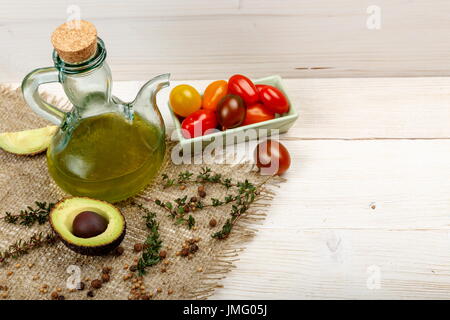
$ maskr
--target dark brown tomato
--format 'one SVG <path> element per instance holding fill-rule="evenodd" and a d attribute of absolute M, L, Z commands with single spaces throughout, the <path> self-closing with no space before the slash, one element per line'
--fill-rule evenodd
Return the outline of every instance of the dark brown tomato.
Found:
<path fill-rule="evenodd" d="M 229 94 L 222 98 L 217 107 L 217 119 L 223 130 L 234 128 L 240 126 L 243 122 L 245 118 L 246 112 L 246 108 L 243 99 L 237 95 L 233 95 Z"/>

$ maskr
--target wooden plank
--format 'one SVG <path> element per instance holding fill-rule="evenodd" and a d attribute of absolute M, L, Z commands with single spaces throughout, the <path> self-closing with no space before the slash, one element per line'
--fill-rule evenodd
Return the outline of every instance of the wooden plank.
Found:
<path fill-rule="evenodd" d="M 449 230 L 411 231 L 365 230 L 336 229 L 332 230 L 313 230 L 274 228 L 261 230 L 258 235 L 240 256 L 235 268 L 222 282 L 224 287 L 218 289 L 211 299 L 450 299 L 449 234 Z"/>
<path fill-rule="evenodd" d="M 157 0 L 153 0 L 150 2 L 146 0 L 133 0 L 112 2 L 107 0 L 98 0 L 94 2 L 87 0 L 79 0 L 73 3 L 63 2 L 41 1 L 40 3 L 33 1 L 22 1 L 21 3 L 12 1 L 0 3 L 0 21 L 7 22 L 14 22 L 21 21 L 25 22 L 44 19 L 49 20 L 58 20 L 63 21 L 76 10 L 79 10 L 82 19 L 130 19 L 154 17 L 176 17 L 193 16 L 216 15 L 234 14 L 238 13 L 240 0 L 216 0 L 213 2 L 206 0 L 173 1 Z"/>
<path fill-rule="evenodd" d="M 396 141 L 291 141 L 285 142 L 293 157 L 293 166 L 286 175 L 287 183 L 282 185 L 272 206 L 266 221 L 255 238 L 240 257 L 237 267 L 223 282 L 224 286 L 213 298 L 221 299 L 238 298 L 280 299 L 309 298 L 446 298 L 450 298 L 450 267 L 448 263 L 450 256 L 450 229 L 448 221 L 450 206 L 450 140 L 420 141 L 400 140 Z M 367 288 L 367 282 L 376 270 L 380 270 L 380 289 Z"/>
<path fill-rule="evenodd" d="M 240 72 L 256 77 L 277 73 L 289 78 L 312 77 L 410 76 L 450 75 L 448 69 L 444 68 L 450 45 L 445 40 L 450 23 L 446 16 L 450 9 L 450 2 L 443 0 L 424 1 L 390 0 L 381 0 L 376 3 L 382 10 L 381 30 L 368 30 L 366 23 L 369 15 L 366 11 L 371 2 L 355 0 L 329 1 L 274 1 L 239 0 L 231 1 L 163 1 L 97 2 L 83 0 L 78 2 L 81 9 L 81 16 L 96 23 L 101 35 L 107 42 L 109 56 L 116 79 L 127 80 L 146 79 L 152 74 L 170 71 L 175 79 L 203 79 L 221 77 L 230 73 Z M 51 52 L 49 37 L 53 29 L 66 19 L 66 3 L 60 2 L 27 0 L 19 3 L 8 1 L 0 3 L 0 36 L 2 48 L 0 55 L 0 82 L 20 81 L 26 73 L 37 67 L 49 65 Z"/>
<path fill-rule="evenodd" d="M 265 225 L 267 227 L 292 229 L 305 228 L 357 228 L 394 230 L 401 229 L 411 230 L 448 228 L 449 224 L 448 215 L 450 207 L 450 140 L 379 140 L 375 141 L 284 141 L 292 156 L 292 168 L 285 176 L 288 180 L 281 190 L 270 216 Z"/>
<path fill-rule="evenodd" d="M 293 139 L 302 138 L 347 139 L 367 139 L 388 138 L 392 139 L 405 138 L 411 139 L 420 138 L 430 139 L 437 138 L 450 139 L 450 78 L 433 78 L 399 78 L 345 79 L 311 79 L 285 80 L 287 91 L 292 98 L 292 102 L 298 109 L 300 116 L 294 128 L 289 132 L 288 137 Z"/>

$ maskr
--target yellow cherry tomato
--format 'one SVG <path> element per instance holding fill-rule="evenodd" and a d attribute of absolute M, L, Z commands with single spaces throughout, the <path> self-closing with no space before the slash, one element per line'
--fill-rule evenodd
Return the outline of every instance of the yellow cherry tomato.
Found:
<path fill-rule="evenodd" d="M 203 101 L 202 105 L 203 109 L 206 109 L 214 111 L 216 110 L 218 102 L 227 94 L 228 90 L 228 85 L 227 81 L 223 80 L 218 80 L 209 84 L 207 88 L 205 90 L 203 96 Z"/>
<path fill-rule="evenodd" d="M 183 84 L 184 85 L 179 85 L 172 89 L 169 100 L 172 110 L 178 115 L 183 117 L 187 117 L 192 113 L 200 109 L 202 102 L 201 96 L 195 88 L 189 85 Z"/>

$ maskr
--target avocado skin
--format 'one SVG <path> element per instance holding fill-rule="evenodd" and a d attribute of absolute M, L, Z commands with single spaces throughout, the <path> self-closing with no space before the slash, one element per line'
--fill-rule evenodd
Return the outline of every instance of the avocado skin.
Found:
<path fill-rule="evenodd" d="M 126 226 L 127 228 L 125 217 L 124 220 L 124 226 L 122 232 L 119 237 L 118 237 L 111 242 L 107 243 L 97 246 L 84 246 L 75 244 L 64 239 L 60 234 L 53 224 L 52 217 L 51 219 L 53 213 L 57 208 L 59 204 L 67 200 L 76 198 L 94 200 L 94 201 L 103 202 L 113 206 L 113 205 L 105 201 L 94 199 L 87 197 L 69 197 L 61 200 L 55 204 L 49 216 L 49 221 L 52 229 L 55 233 L 61 242 L 67 247 L 73 251 L 78 253 L 82 255 L 91 256 L 102 256 L 107 254 L 113 250 L 118 247 L 123 240 L 126 234 Z M 118 212 L 123 216 L 119 209 Z"/>
<path fill-rule="evenodd" d="M 90 247 L 76 245 L 65 240 L 58 235 L 59 239 L 70 249 L 80 254 L 88 256 L 102 256 L 107 254 L 113 250 L 120 245 L 124 238 L 126 233 L 126 223 L 124 229 L 121 235 L 112 242 L 100 246 Z"/>

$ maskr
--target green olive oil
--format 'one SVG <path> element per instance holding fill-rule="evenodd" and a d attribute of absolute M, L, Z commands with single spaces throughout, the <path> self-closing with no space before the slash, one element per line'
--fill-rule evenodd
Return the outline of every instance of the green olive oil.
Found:
<path fill-rule="evenodd" d="M 164 159 L 165 149 L 165 139 L 163 131 L 136 114 L 133 121 L 128 121 L 121 115 L 114 113 L 109 113 L 83 119 L 68 135 L 60 132 L 54 137 L 47 154 L 49 172 L 56 183 L 65 191 L 75 196 L 86 196 L 111 202 L 115 202 L 126 199 L 142 190 L 158 172 Z"/>

